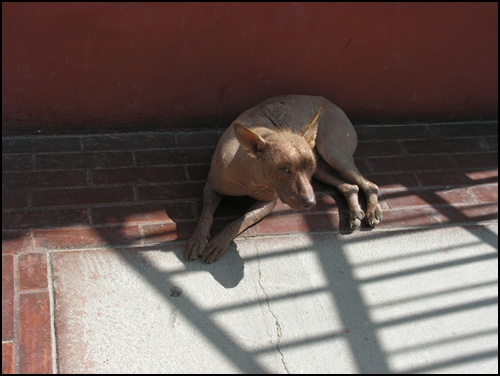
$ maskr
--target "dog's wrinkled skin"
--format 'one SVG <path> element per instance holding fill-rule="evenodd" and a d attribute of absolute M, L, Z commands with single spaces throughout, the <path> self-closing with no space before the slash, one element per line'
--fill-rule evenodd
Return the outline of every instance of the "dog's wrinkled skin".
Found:
<path fill-rule="evenodd" d="M 354 163 L 353 155 L 357 145 L 357 136 L 351 123 L 341 109 L 323 97 L 296 95 L 288 95 L 271 98 L 241 114 L 223 134 L 214 153 L 208 178 L 203 193 L 203 207 L 197 227 L 188 243 L 186 254 L 187 260 L 194 260 L 200 257 L 205 262 L 212 263 L 224 255 L 233 239 L 246 229 L 259 221 L 272 211 L 278 198 L 295 210 L 309 210 L 315 205 L 315 195 L 310 182 L 313 177 L 340 190 L 347 199 L 350 211 L 349 220 L 351 228 L 359 227 L 363 217 L 370 226 L 376 226 L 382 218 L 382 212 L 378 202 L 378 187 L 361 175 Z M 226 226 L 218 235 L 210 240 L 210 232 L 214 213 L 224 195 L 233 196 L 251 196 L 257 200 L 245 215 Z M 359 187 L 364 191 L 367 201 L 366 213 L 361 209 L 358 199 Z"/>

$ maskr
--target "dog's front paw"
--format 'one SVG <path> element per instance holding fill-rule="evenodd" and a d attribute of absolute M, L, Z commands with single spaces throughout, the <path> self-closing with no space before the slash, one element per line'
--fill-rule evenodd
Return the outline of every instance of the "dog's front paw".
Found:
<path fill-rule="evenodd" d="M 383 218 L 381 206 L 377 204 L 374 208 L 372 208 L 368 209 L 366 215 L 365 219 L 367 224 L 373 227 L 379 224 L 380 222 Z"/>
<path fill-rule="evenodd" d="M 185 255 L 186 259 L 191 261 L 197 259 L 203 253 L 207 246 L 208 242 L 208 236 L 204 234 L 200 233 L 196 233 L 189 239 Z"/>
<path fill-rule="evenodd" d="M 228 242 L 225 238 L 221 236 L 217 236 L 210 241 L 207 246 L 205 250 L 201 256 L 202 260 L 207 263 L 212 263 L 216 261 L 223 256 L 227 251 L 229 247 L 230 241 Z"/>

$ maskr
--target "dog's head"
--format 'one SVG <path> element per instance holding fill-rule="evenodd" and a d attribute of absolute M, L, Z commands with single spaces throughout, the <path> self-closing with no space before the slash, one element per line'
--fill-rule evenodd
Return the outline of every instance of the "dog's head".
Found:
<path fill-rule="evenodd" d="M 298 133 L 287 130 L 270 131 L 263 135 L 257 133 L 236 122 L 233 124 L 236 137 L 249 156 L 260 161 L 262 173 L 266 180 L 266 184 L 277 192 L 280 200 L 295 210 L 310 210 L 316 203 L 314 191 L 311 185 L 311 179 L 316 168 L 316 159 L 313 151 L 317 132 L 318 120 L 321 111 L 321 107 L 313 120 Z"/>

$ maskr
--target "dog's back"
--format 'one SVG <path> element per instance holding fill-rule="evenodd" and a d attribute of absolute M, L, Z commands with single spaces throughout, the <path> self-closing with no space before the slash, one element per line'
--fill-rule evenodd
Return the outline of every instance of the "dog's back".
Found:
<path fill-rule="evenodd" d="M 297 134 L 311 121 L 321 108 L 321 115 L 318 120 L 318 128 L 315 143 L 315 149 L 322 158 L 333 158 L 339 160 L 344 160 L 352 156 L 357 146 L 357 138 L 356 133 L 351 123 L 343 111 L 337 106 L 323 97 L 319 96 L 295 95 L 283 95 L 271 98 L 243 112 L 234 122 L 254 130 L 264 137 L 268 134 L 266 128 L 272 131 L 288 131 Z M 217 174 L 223 167 L 227 168 L 235 155 L 240 148 L 240 144 L 236 137 L 233 126 L 231 124 L 221 136 L 212 160 L 212 168 L 211 175 Z"/>

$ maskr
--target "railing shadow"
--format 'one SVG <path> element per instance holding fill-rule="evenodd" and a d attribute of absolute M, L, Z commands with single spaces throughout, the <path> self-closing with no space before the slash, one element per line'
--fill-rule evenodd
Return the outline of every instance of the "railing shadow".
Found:
<path fill-rule="evenodd" d="M 435 309 L 422 314 L 417 314 L 385 322 L 374 323 L 370 316 L 371 307 L 366 304 L 361 292 L 363 285 L 397 278 L 423 274 L 433 271 L 495 259 L 498 255 L 490 254 L 470 257 L 443 263 L 389 273 L 376 277 L 361 279 L 354 277 L 351 264 L 345 255 L 344 246 L 359 241 L 341 238 L 332 245 L 336 253 L 318 252 L 318 259 L 328 284 L 320 290 L 328 293 L 338 310 L 339 317 L 345 330 L 331 333 L 323 336 L 293 343 L 281 343 L 279 347 L 281 351 L 298 346 L 312 345 L 316 342 L 330 341 L 334 338 L 342 338 L 347 341 L 359 373 L 391 373 L 394 369 L 390 365 L 387 358 L 387 352 L 379 343 L 378 332 L 385 327 L 443 316 L 463 311 L 472 310 L 497 304 L 497 298 L 484 299 L 441 309 Z M 233 307 L 217 308 L 210 312 L 198 307 L 195 302 L 189 300 L 181 307 L 181 312 L 214 346 L 227 355 L 229 360 L 243 372 L 269 372 L 258 360 L 258 355 L 270 350 L 261 349 L 254 353 L 245 350 L 241 345 L 230 339 L 224 329 L 210 318 L 212 314 L 237 309 Z M 182 250 L 177 249 L 174 253 L 180 262 L 184 264 L 187 272 L 209 272 L 216 282 L 227 288 L 235 288 L 244 277 L 245 262 L 250 262 L 253 258 L 240 256 L 233 242 L 234 248 L 219 262 L 212 265 L 206 265 L 200 262 L 188 263 L 183 258 Z M 169 273 L 160 271 L 149 265 L 147 274 L 143 273 L 147 282 L 168 300 L 173 291 L 159 289 L 170 277 Z M 437 363 L 432 366 L 412 369 L 408 372 L 417 372 L 491 358 L 494 351 L 487 351 L 480 354 L 461 356 L 452 361 Z M 469 226 L 461 226 L 478 238 L 478 242 L 487 244 L 498 250 L 497 235 L 485 228 L 481 231 L 471 230 Z M 133 268 L 138 263 L 142 265 L 147 264 L 147 260 L 141 255 L 134 252 L 119 252 L 120 256 Z M 293 248 L 266 256 L 258 256 L 260 263 L 267 257 L 279 258 L 292 256 L 304 251 Z M 379 233 L 375 231 L 365 235 L 364 241 L 372 241 L 398 235 L 400 233 Z M 324 249 L 324 244 L 312 235 L 311 250 Z M 448 216 L 450 211 L 448 203 L 438 197 L 433 197 L 434 202 L 440 202 L 434 208 L 446 207 Z M 294 295 L 294 299 L 318 293 L 318 290 L 306 290 Z M 463 222 L 468 223 L 474 222 L 474 218 L 466 217 L 458 209 L 454 216 L 463 216 Z M 225 213 L 218 227 L 221 227 L 235 215 Z M 291 296 L 266 298 L 268 304 Z M 454 341 L 451 337 L 439 339 L 443 342 Z M 428 229 L 404 231 L 419 232 L 431 231 Z M 100 236 L 106 240 L 107 233 L 103 232 Z M 351 334 L 356 330 L 348 328 L 358 328 L 357 335 Z M 450 251 L 437 249 L 433 252 Z M 231 209 L 223 206 L 222 211 L 226 210 Z M 332 223 L 332 229 L 339 225 Z M 335 269 L 327 268 L 335 264 Z M 258 301 L 246 304 L 258 304 Z"/>

